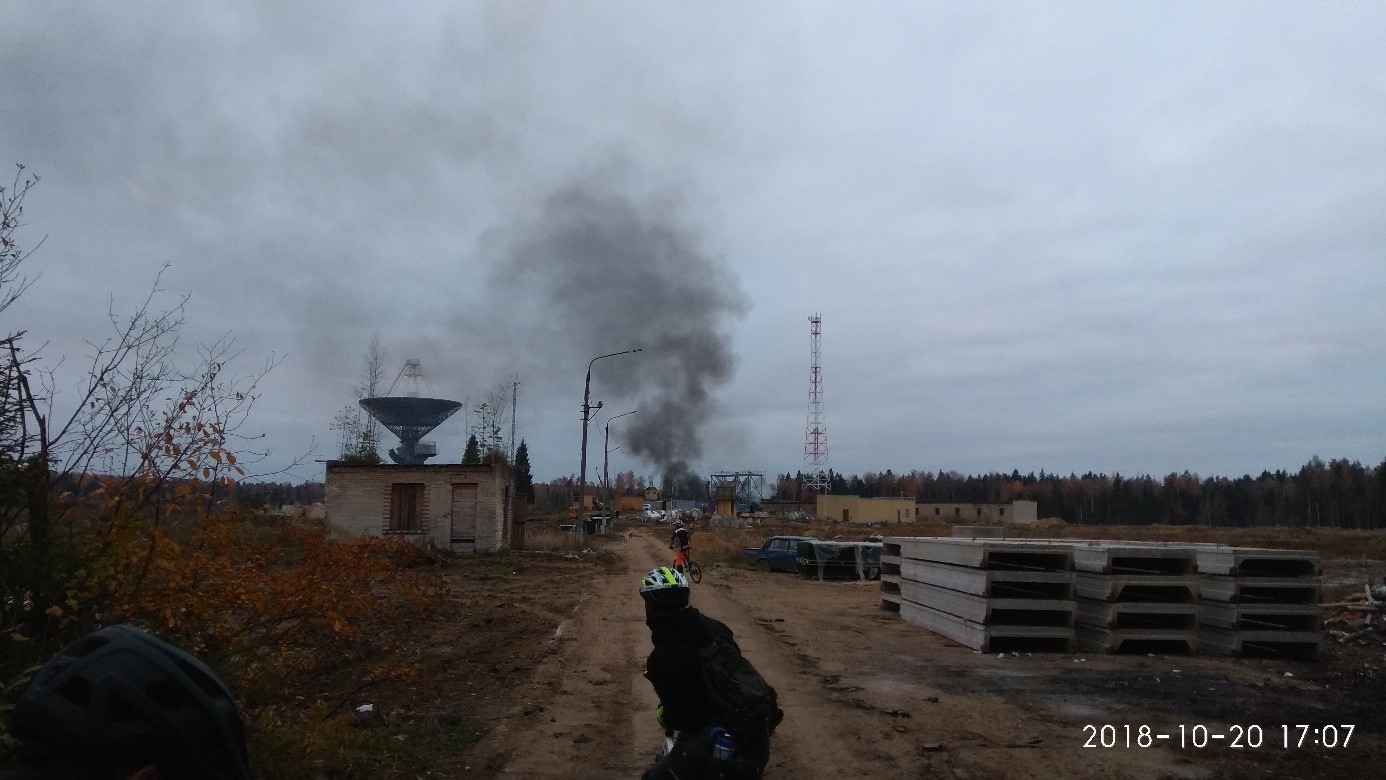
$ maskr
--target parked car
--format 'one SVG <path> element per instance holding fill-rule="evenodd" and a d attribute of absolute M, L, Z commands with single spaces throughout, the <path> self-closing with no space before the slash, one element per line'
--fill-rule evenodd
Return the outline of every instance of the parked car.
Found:
<path fill-rule="evenodd" d="M 761 571 L 798 571 L 798 544 L 802 541 L 816 541 L 813 537 L 801 536 L 771 536 L 759 548 L 743 548 L 743 555 L 748 563 Z"/>

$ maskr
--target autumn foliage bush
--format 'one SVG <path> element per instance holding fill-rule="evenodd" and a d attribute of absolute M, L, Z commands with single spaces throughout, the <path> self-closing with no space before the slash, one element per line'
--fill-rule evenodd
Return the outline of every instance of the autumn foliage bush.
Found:
<path fill-rule="evenodd" d="M 352 713 L 341 706 L 347 695 L 381 682 L 413 679 L 419 672 L 401 626 L 421 617 L 435 594 L 429 577 L 414 576 L 413 568 L 430 562 L 429 553 L 402 542 L 370 538 L 336 543 L 321 525 L 277 519 L 242 509 L 208 516 L 152 525 L 134 519 L 88 528 L 88 561 L 72 570 L 78 577 L 67 585 L 65 603 L 49 608 L 65 640 L 97 625 L 125 622 L 145 627 L 206 660 L 237 694 L 246 715 L 252 758 L 264 778 L 332 775 L 340 762 L 354 763 L 355 742 L 364 736 L 346 725 Z M 34 659 L 21 651 L 27 639 L 17 629 L 1 640 L 0 655 L 11 662 L 0 680 L 18 686 Z M 350 679 L 349 690 L 331 690 L 332 680 Z"/>
<path fill-rule="evenodd" d="M 247 715 L 253 760 L 263 778 L 339 776 L 377 748 L 361 749 L 341 710 L 346 693 L 381 681 L 405 679 L 419 673 L 407 641 L 409 625 L 430 601 L 433 578 L 408 575 L 426 554 L 403 544 L 377 539 L 335 543 L 323 527 L 274 519 L 223 504 L 249 463 L 267 455 L 249 449 L 256 436 L 241 432 L 260 393 L 259 383 L 278 362 L 272 357 L 250 374 L 233 373 L 226 367 L 242 353 L 229 334 L 191 350 L 178 343 L 190 296 L 164 307 L 159 278 L 128 316 L 109 310 L 110 333 L 83 338 L 89 349 L 72 375 L 27 346 L 27 329 L 9 318 L 0 332 L 0 766 L 7 758 L 6 714 L 38 666 L 66 643 L 99 626 L 128 621 L 203 656 L 237 694 Z M 0 314 L 30 286 L 24 267 L 33 250 L 20 241 L 25 196 L 39 181 L 19 166 L 11 185 L 0 187 Z"/>

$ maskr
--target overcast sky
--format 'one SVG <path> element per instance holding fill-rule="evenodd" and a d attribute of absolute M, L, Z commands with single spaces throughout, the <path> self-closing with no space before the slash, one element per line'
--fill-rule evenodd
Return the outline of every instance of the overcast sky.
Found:
<path fill-rule="evenodd" d="M 607 415 L 642 409 L 611 424 L 612 469 L 649 474 L 678 461 L 697 471 L 793 472 L 803 467 L 810 370 L 809 314 L 821 313 L 824 405 L 830 466 L 843 473 L 922 470 L 1239 474 L 1298 467 L 1315 455 L 1379 464 L 1386 454 L 1386 11 L 1382 2 L 457 2 L 5 2 L 0 4 L 0 164 L 22 163 L 43 178 L 26 203 L 25 244 L 48 238 L 27 269 L 43 275 L 0 325 L 48 342 L 48 356 L 86 354 L 83 339 L 102 337 L 105 311 L 138 305 L 162 267 L 168 295 L 190 294 L 185 347 L 230 331 L 243 349 L 241 373 L 278 358 L 248 427 L 266 433 L 264 473 L 309 456 L 283 479 L 317 480 L 339 444 L 331 416 L 352 401 L 363 352 L 377 334 L 389 355 L 391 381 L 407 357 L 422 360 L 426 395 L 476 402 L 489 388 L 519 378 L 519 425 L 538 481 L 578 472 L 584 371 L 595 355 L 644 348 L 594 365 L 589 479 L 600 465 Z M 460 458 L 469 419 L 460 413 L 435 432 L 442 460 Z"/>

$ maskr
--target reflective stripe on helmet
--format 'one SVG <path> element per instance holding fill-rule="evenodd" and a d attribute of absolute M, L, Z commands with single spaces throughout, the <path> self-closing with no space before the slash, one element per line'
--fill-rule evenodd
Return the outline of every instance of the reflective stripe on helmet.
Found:
<path fill-rule="evenodd" d="M 643 577 L 641 582 L 640 591 L 644 592 L 676 588 L 688 588 L 687 581 L 682 574 L 668 567 L 661 567 L 652 570 Z"/>

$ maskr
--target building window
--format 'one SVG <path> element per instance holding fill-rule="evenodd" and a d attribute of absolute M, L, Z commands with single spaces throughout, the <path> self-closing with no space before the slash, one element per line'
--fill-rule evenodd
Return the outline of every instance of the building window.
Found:
<path fill-rule="evenodd" d="M 423 531 L 423 502 L 425 485 L 421 483 L 392 483 L 391 508 L 389 522 L 389 531 L 403 533 Z"/>
<path fill-rule="evenodd" d="M 999 516 L 1004 517 L 1005 512 L 1005 508 L 1003 507 L 998 509 L 999 512 Z"/>
<path fill-rule="evenodd" d="M 982 510 L 981 506 L 976 508 L 976 513 L 979 518 L 982 514 Z"/>
<path fill-rule="evenodd" d="M 955 507 L 955 515 L 956 517 L 960 517 L 961 512 L 961 508 L 959 507 Z"/>
<path fill-rule="evenodd" d="M 940 515 L 940 508 L 938 507 L 934 507 L 934 512 L 936 516 Z"/>

